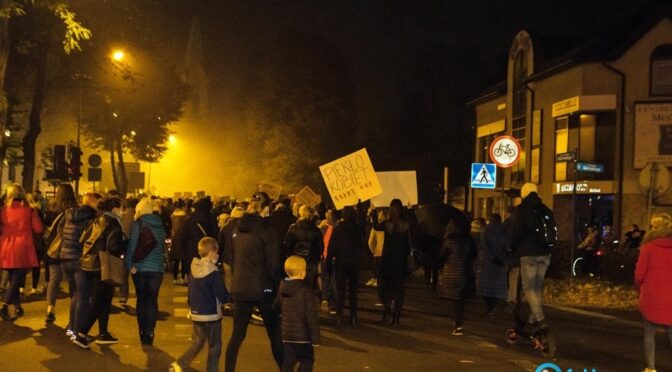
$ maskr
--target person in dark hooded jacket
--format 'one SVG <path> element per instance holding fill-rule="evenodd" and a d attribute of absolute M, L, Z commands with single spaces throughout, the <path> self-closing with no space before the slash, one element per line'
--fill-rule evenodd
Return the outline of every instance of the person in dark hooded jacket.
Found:
<path fill-rule="evenodd" d="M 171 233 L 170 231 L 171 242 L 170 251 L 171 271 L 173 275 L 173 284 L 186 284 L 187 277 L 189 270 L 190 262 L 184 244 L 183 237 L 185 221 L 187 220 L 186 205 L 184 201 L 180 199 L 175 204 L 175 208 L 170 217 L 171 221 Z"/>
<path fill-rule="evenodd" d="M 216 218 L 210 212 L 213 205 L 209 197 L 198 200 L 194 205 L 194 212 L 189 215 L 184 223 L 181 236 L 182 247 L 185 251 L 188 262 L 191 262 L 194 258 L 198 258 L 198 242 L 204 237 L 208 237 L 217 238 L 218 228 Z"/>
<path fill-rule="evenodd" d="M 347 206 L 342 210 L 342 219 L 334 228 L 329 246 L 327 261 L 327 268 L 329 272 L 334 272 L 337 286 L 336 296 L 337 316 L 336 320 L 339 325 L 343 323 L 343 312 L 345 301 L 346 285 L 349 293 L 350 311 L 350 324 L 357 324 L 357 291 L 359 272 L 358 259 L 365 248 L 362 231 L 356 220 L 356 212 L 353 207 Z"/>
<path fill-rule="evenodd" d="M 279 247 L 276 234 L 260 214 L 263 208 L 262 201 L 255 198 L 248 206 L 248 211 L 240 219 L 237 229 L 233 235 L 231 247 L 224 248 L 232 250 L 229 256 L 231 260 L 233 275 L 231 289 L 231 294 L 234 301 L 233 328 L 232 334 L 227 347 L 225 366 L 225 371 L 235 371 L 239 349 L 245 338 L 247 329 L 254 307 L 257 306 L 261 313 L 271 345 L 272 352 L 278 367 L 282 366 L 283 354 L 279 315 L 272 309 L 278 280 L 279 264 Z"/>
<path fill-rule="evenodd" d="M 300 217 L 298 221 L 290 226 L 284 241 L 285 252 L 290 256 L 294 255 L 302 257 L 306 260 L 306 276 L 305 280 L 309 287 L 314 288 L 317 271 L 323 249 L 323 243 L 322 234 L 315 222 L 315 210 L 309 206 L 305 205 L 300 208 L 299 213 Z"/>
<path fill-rule="evenodd" d="M 282 334 L 284 357 L 282 372 L 293 372 L 295 365 L 299 364 L 298 370 L 304 372 L 312 371 L 314 360 L 313 346 L 320 345 L 320 334 L 318 314 L 314 296 L 311 289 L 304 280 L 306 273 L 306 263 L 303 257 L 297 256 L 290 256 L 285 263 L 285 271 L 289 277 L 281 282 L 279 292 L 274 306 L 282 312 Z"/>

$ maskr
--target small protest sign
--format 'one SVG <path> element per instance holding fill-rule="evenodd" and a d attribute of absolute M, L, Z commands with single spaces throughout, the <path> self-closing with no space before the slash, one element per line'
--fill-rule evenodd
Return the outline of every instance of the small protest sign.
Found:
<path fill-rule="evenodd" d="M 196 194 L 197 198 L 200 199 L 205 198 L 206 196 L 206 195 L 205 191 L 197 191 Z"/>
<path fill-rule="evenodd" d="M 321 196 L 315 193 L 309 186 L 306 186 L 294 195 L 294 203 L 302 205 L 317 206 L 321 201 Z"/>
<path fill-rule="evenodd" d="M 368 200 L 382 193 L 382 189 L 368 154 L 365 148 L 321 166 L 319 168 L 334 204 L 337 209 L 341 209 L 346 206 L 357 204 L 359 200 L 364 201 Z"/>
<path fill-rule="evenodd" d="M 372 203 L 377 207 L 388 206 L 393 199 L 400 199 L 404 205 L 417 205 L 418 203 L 416 171 L 394 171 L 390 172 L 376 172 L 381 185 L 383 192 L 372 199 Z"/>
<path fill-rule="evenodd" d="M 182 192 L 175 192 L 174 194 L 174 198 L 177 199 L 183 198 L 182 197 Z"/>
<path fill-rule="evenodd" d="M 264 192 L 269 195 L 270 199 L 278 200 L 279 196 L 282 191 L 282 187 L 281 185 L 270 182 L 263 182 L 259 184 L 259 192 Z"/>

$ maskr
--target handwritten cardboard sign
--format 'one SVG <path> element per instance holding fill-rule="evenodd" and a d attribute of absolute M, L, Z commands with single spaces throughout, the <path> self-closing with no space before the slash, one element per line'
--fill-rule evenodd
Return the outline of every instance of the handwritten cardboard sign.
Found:
<path fill-rule="evenodd" d="M 346 206 L 356 205 L 359 200 L 364 201 L 368 200 L 382 193 L 382 189 L 368 154 L 365 148 L 321 166 L 319 168 L 334 204 L 337 209 L 341 209 Z"/>
<path fill-rule="evenodd" d="M 278 199 L 283 188 L 281 185 L 270 182 L 263 182 L 258 186 L 259 192 L 264 192 L 268 194 L 271 199 L 278 200 Z"/>
<path fill-rule="evenodd" d="M 294 199 L 294 203 L 302 205 L 317 206 L 321 201 L 321 196 L 315 193 L 309 186 L 306 186 L 299 191 L 299 192 L 295 194 Z"/>
<path fill-rule="evenodd" d="M 417 205 L 418 203 L 416 171 L 395 171 L 391 172 L 376 172 L 383 190 L 382 194 L 377 196 L 372 199 L 372 203 L 377 207 L 383 207 L 388 206 L 393 199 L 400 199 L 404 205 Z"/>

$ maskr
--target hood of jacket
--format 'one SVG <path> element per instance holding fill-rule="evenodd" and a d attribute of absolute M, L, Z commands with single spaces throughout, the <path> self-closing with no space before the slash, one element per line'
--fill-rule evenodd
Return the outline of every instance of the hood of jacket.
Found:
<path fill-rule="evenodd" d="M 522 204 L 523 204 L 528 207 L 534 207 L 539 205 L 543 203 L 536 192 L 531 192 L 528 196 L 523 199 Z"/>
<path fill-rule="evenodd" d="M 317 225 L 312 221 L 310 220 L 300 219 L 296 221 L 296 224 L 299 229 L 309 231 L 317 228 Z"/>
<path fill-rule="evenodd" d="M 145 214 L 140 216 L 139 220 L 144 224 L 148 225 L 152 228 L 163 228 L 163 222 L 159 215 L 151 214 Z"/>
<path fill-rule="evenodd" d="M 284 279 L 280 288 L 280 295 L 283 297 L 291 297 L 295 295 L 305 283 L 303 280 L 297 279 Z"/>
<path fill-rule="evenodd" d="M 663 228 L 665 229 L 651 230 L 645 233 L 643 240 L 643 243 L 651 242 L 655 240 L 656 245 L 666 248 L 672 248 L 672 228 Z"/>
<path fill-rule="evenodd" d="M 80 207 L 73 210 L 71 217 L 71 221 L 75 223 L 80 223 L 89 220 L 93 219 L 97 214 L 95 209 L 87 205 L 84 205 Z"/>
<path fill-rule="evenodd" d="M 251 213 L 245 213 L 241 218 L 238 225 L 238 230 L 246 233 L 254 230 L 264 224 L 264 219 L 260 215 Z"/>
<path fill-rule="evenodd" d="M 194 278 L 203 278 L 214 272 L 218 270 L 218 267 L 207 258 L 194 258 L 191 263 L 191 272 Z"/>

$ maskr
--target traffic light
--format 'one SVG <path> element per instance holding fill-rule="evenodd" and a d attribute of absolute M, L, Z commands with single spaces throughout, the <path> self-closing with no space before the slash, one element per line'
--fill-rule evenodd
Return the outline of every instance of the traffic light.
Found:
<path fill-rule="evenodd" d="M 82 152 L 80 148 L 76 146 L 69 146 L 69 155 L 68 172 L 70 180 L 78 180 L 82 177 L 81 168 L 83 164 L 81 160 Z"/>

